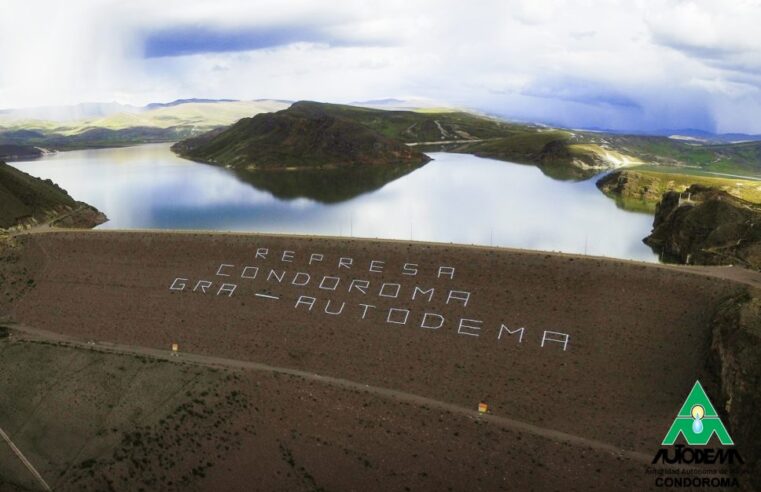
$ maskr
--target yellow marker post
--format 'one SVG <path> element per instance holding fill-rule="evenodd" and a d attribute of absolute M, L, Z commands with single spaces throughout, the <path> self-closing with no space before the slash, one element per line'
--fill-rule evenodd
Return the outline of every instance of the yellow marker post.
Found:
<path fill-rule="evenodd" d="M 172 355 L 174 355 L 176 356 L 179 350 L 179 347 L 177 343 L 173 343 L 171 347 L 172 349 Z"/>
<path fill-rule="evenodd" d="M 481 414 L 487 413 L 488 409 L 488 405 L 486 403 L 482 402 L 478 404 L 478 412 Z"/>

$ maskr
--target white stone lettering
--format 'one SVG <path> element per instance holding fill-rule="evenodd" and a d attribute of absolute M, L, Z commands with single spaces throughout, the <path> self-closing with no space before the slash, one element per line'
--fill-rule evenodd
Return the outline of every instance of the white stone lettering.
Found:
<path fill-rule="evenodd" d="M 478 336 L 481 329 L 482 321 L 478 320 L 466 319 L 462 318 L 460 321 L 458 329 L 458 334 L 465 335 L 474 336 Z"/>
<path fill-rule="evenodd" d="M 498 344 L 504 338 L 510 347 L 522 346 L 524 339 L 529 343 L 540 341 L 541 348 L 553 343 L 562 346 L 562 351 L 568 351 L 571 336 L 567 333 L 545 330 L 540 337 L 529 332 L 533 329 L 509 320 L 486 325 L 483 320 L 466 318 L 427 310 L 449 310 L 440 306 L 442 300 L 455 311 L 460 307 L 468 308 L 473 292 L 450 288 L 428 287 L 413 284 L 418 283 L 426 284 L 435 278 L 455 279 L 455 266 L 422 266 L 412 261 L 389 264 L 388 269 L 385 261 L 358 259 L 356 265 L 361 272 L 367 264 L 369 272 L 382 274 L 377 281 L 355 278 L 355 260 L 351 257 L 297 250 L 258 248 L 254 260 L 268 260 L 293 263 L 276 270 L 253 261 L 250 265 L 219 263 L 214 275 L 231 279 L 206 280 L 201 277 L 190 278 L 176 277 L 169 287 L 170 291 L 192 291 L 216 297 L 232 297 L 237 291 L 238 284 L 220 282 L 231 281 L 240 271 L 240 278 L 253 281 L 242 285 L 246 296 L 265 299 L 269 302 L 292 299 L 289 294 L 296 294 L 295 309 L 336 317 L 348 314 L 354 319 L 354 306 L 360 306 L 360 319 L 379 324 L 390 324 L 415 326 L 426 330 L 454 332 L 463 336 L 491 338 Z M 402 304 L 392 308 L 360 303 L 356 301 L 382 298 L 393 299 Z M 338 266 L 333 275 L 318 274 L 302 264 L 306 257 L 309 265 Z M 283 292 L 271 293 L 257 285 L 256 278 L 263 282 L 279 283 Z M 297 295 L 302 292 L 310 293 L 316 287 L 323 292 L 317 297 Z M 402 283 L 405 277 L 422 277 L 414 282 Z M 242 309 L 251 309 L 247 303 L 241 303 Z M 552 353 L 559 348 L 554 347 L 546 352 Z M 380 314 L 370 314 L 373 309 Z M 314 309 L 319 304 L 322 309 Z"/>
<path fill-rule="evenodd" d="M 224 293 L 227 293 L 228 297 L 231 297 L 235 291 L 238 285 L 234 284 L 222 283 L 217 293 L 217 297 L 218 296 Z"/>
<path fill-rule="evenodd" d="M 516 333 L 519 333 L 518 343 L 522 343 L 522 339 L 524 335 L 525 331 L 525 327 L 518 328 L 514 330 L 510 330 L 505 324 L 501 324 L 497 339 L 502 339 L 503 332 L 507 332 L 510 336 Z"/>
<path fill-rule="evenodd" d="M 340 277 L 324 276 L 319 284 L 319 288 L 325 290 L 330 290 L 335 291 L 340 283 Z M 333 285 L 326 285 L 326 281 L 334 281 Z"/>
<path fill-rule="evenodd" d="M 463 301 L 463 306 L 466 308 L 470 297 L 470 293 L 465 291 L 461 291 L 451 290 L 446 300 L 446 304 L 449 304 L 450 300 L 456 300 Z"/>
<path fill-rule="evenodd" d="M 269 281 L 274 277 L 277 281 L 278 283 L 282 283 L 283 279 L 284 279 L 286 271 L 284 270 L 279 273 L 274 270 L 270 270 L 270 271 L 267 277 L 267 281 Z"/>
<path fill-rule="evenodd" d="M 203 294 L 207 293 L 207 288 L 211 287 L 212 283 L 211 281 L 201 280 L 199 280 L 193 290 L 193 292 L 197 291 L 200 288 Z"/>
<path fill-rule="evenodd" d="M 189 280 L 185 278 L 175 278 L 169 288 L 171 290 L 182 291 L 184 290 L 186 286 L 185 282 Z"/>
<path fill-rule="evenodd" d="M 381 297 L 393 298 L 397 298 L 401 289 L 401 285 L 396 283 L 383 283 L 380 290 L 378 295 Z M 385 291 L 390 290 L 390 293 Z M 389 287 L 389 289 L 386 288 Z"/>
<path fill-rule="evenodd" d="M 416 286 L 413 291 L 412 298 L 412 300 L 415 300 L 418 293 L 422 295 L 424 295 L 428 294 L 428 302 L 430 302 L 433 296 L 435 289 L 431 288 L 427 290 L 423 290 Z"/>
<path fill-rule="evenodd" d="M 425 312 L 420 327 L 430 329 L 438 329 L 442 327 L 446 319 L 440 314 Z M 438 325 L 434 326 L 428 324 L 429 317 L 434 317 L 438 319 Z"/>
<path fill-rule="evenodd" d="M 325 307 L 325 313 L 331 315 L 339 315 L 342 313 L 346 303 L 342 301 L 340 309 L 337 311 L 330 311 L 330 306 L 332 301 L 328 300 Z"/>
<path fill-rule="evenodd" d="M 304 272 L 297 272 L 294 276 L 292 281 L 292 285 L 299 286 L 305 286 L 311 281 L 311 277 L 308 273 Z M 303 279 L 303 281 L 300 280 Z"/>
<path fill-rule="evenodd" d="M 352 264 L 353 264 L 353 259 L 351 258 L 346 257 L 342 257 L 339 259 L 338 268 L 343 268 L 350 269 Z"/>
<path fill-rule="evenodd" d="M 568 334 L 558 332 L 550 331 L 544 331 L 541 342 L 541 347 L 544 347 L 545 341 L 548 342 L 560 343 L 563 344 L 563 351 L 566 351 L 567 347 L 570 337 Z"/>
<path fill-rule="evenodd" d="M 364 294 L 367 294 L 367 290 L 369 287 L 370 282 L 366 280 L 354 279 L 350 284 L 348 291 L 351 292 L 353 288 L 355 288 Z"/>
<path fill-rule="evenodd" d="M 406 324 L 410 311 L 405 309 L 390 308 L 388 314 L 386 322 L 396 324 L 402 324 L 402 325 Z M 403 313 L 404 316 L 402 320 L 393 320 L 392 318 L 394 313 Z"/>
<path fill-rule="evenodd" d="M 373 305 L 364 304 L 360 303 L 359 305 L 363 307 L 364 307 L 363 313 L 361 319 L 365 319 L 367 314 L 368 309 L 372 308 L 374 309 L 377 307 Z"/>
<path fill-rule="evenodd" d="M 299 296 L 299 297 L 296 302 L 294 308 L 296 309 L 302 304 L 308 306 L 308 310 L 311 311 L 314 306 L 316 302 L 316 298 L 307 296 Z"/>

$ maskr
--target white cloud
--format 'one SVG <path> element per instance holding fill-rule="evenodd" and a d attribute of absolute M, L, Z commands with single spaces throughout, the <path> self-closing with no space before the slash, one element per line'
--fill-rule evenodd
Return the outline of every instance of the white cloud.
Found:
<path fill-rule="evenodd" d="M 743 0 L 731 2 L 537 0 L 464 2 L 452 1 L 330 1 L 220 0 L 213 2 L 189 1 L 51 1 L 5 0 L 0 21 L 0 107 L 117 100 L 134 104 L 185 97 L 281 98 L 347 101 L 405 95 L 416 95 L 528 119 L 541 119 L 561 124 L 625 128 L 661 128 L 664 124 L 761 133 L 761 121 L 746 115 L 761 111 L 761 29 L 761 5 Z M 258 32 L 263 38 L 280 36 L 288 41 L 249 51 L 197 53 L 193 55 L 143 59 L 144 42 L 154 34 L 177 31 Z"/>

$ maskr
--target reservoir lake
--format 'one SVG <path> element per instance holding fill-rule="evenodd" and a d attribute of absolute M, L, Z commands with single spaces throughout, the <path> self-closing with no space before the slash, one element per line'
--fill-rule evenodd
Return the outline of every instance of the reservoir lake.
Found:
<path fill-rule="evenodd" d="M 10 163 L 33 176 L 53 180 L 78 200 L 86 202 L 103 211 L 111 219 L 99 229 L 180 229 L 307 234 L 443 242 L 554 251 L 657 262 L 657 255 L 641 241 L 651 230 L 653 215 L 623 210 L 595 187 L 596 178 L 578 182 L 555 180 L 544 175 L 537 167 L 454 153 L 429 152 L 433 160 L 426 165 L 389 178 L 387 183 L 374 178 L 367 189 L 352 188 L 351 193 L 338 193 L 339 198 L 327 200 L 313 199 L 308 191 L 298 197 L 300 180 L 290 181 L 287 195 L 278 192 L 282 186 L 268 188 L 270 181 L 245 180 L 231 170 L 181 159 L 170 152 L 170 144 L 154 144 L 131 147 L 61 152 L 34 161 Z M 331 180 L 322 178 L 322 188 L 333 186 Z M 347 181 L 345 174 L 338 185 Z"/>

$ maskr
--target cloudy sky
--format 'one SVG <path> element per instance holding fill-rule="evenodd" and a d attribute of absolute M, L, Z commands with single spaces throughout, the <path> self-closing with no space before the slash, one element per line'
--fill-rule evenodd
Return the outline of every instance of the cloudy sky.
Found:
<path fill-rule="evenodd" d="M 396 97 L 417 97 L 468 107 L 513 118 L 570 126 L 638 130 L 697 128 L 711 131 L 761 133 L 761 1 L 594 0 L 398 1 L 183 0 L 0 0 L 0 109 L 97 101 L 137 104 L 191 97 L 253 99 L 257 98 L 306 99 L 339 102 Z"/>

